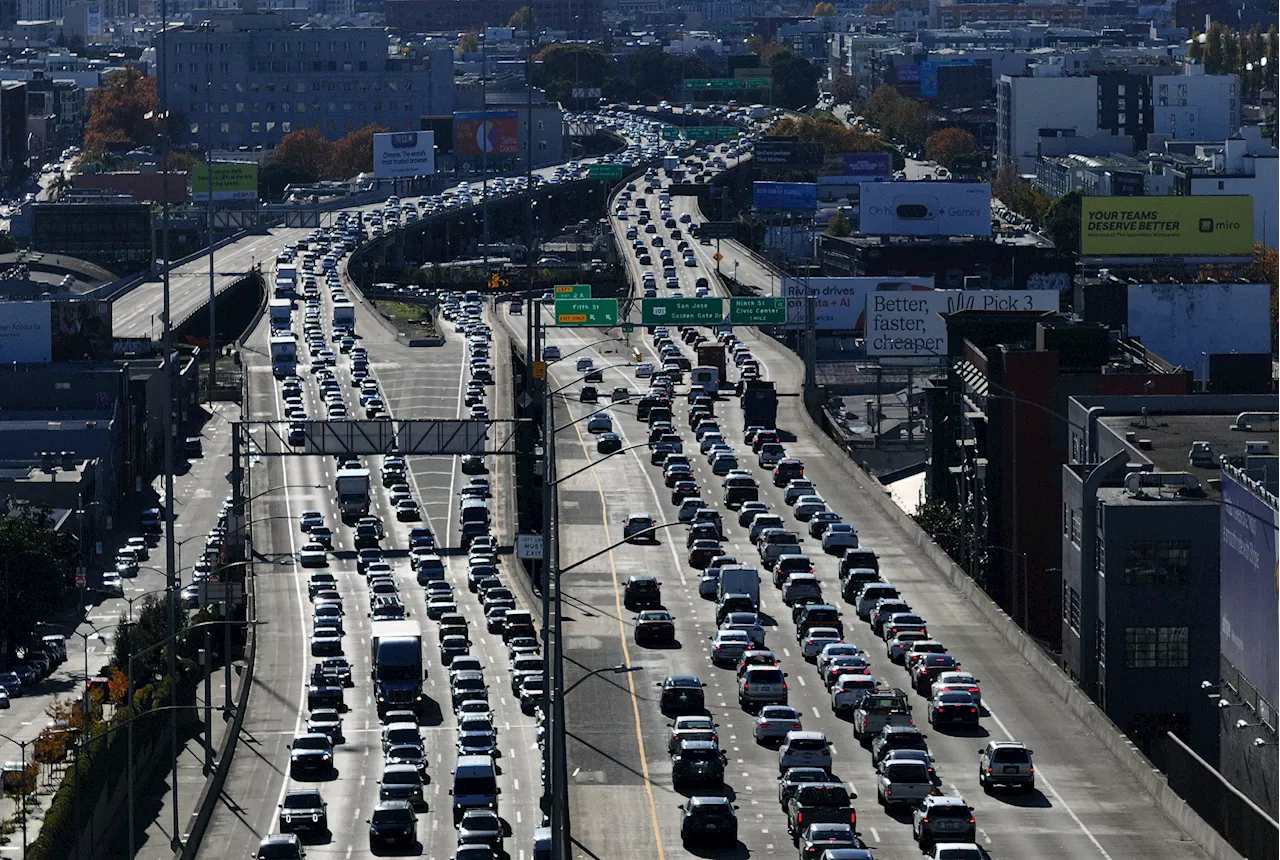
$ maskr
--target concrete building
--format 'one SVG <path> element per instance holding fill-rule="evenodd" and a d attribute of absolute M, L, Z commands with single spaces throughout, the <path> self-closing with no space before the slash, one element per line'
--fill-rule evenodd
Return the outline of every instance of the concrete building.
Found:
<path fill-rule="evenodd" d="M 997 87 L 997 161 L 1000 166 L 1011 165 L 1020 173 L 1034 173 L 1034 160 L 1038 153 L 1038 140 L 1045 129 L 1068 130 L 1076 136 L 1089 136 L 1098 132 L 1097 81 L 1096 77 L 1037 76 L 1017 77 L 1003 75 Z"/>
<path fill-rule="evenodd" d="M 1087 394 L 1188 393 L 1191 378 L 1129 339 L 1113 340 L 1105 328 L 1053 313 L 993 313 L 965 311 L 946 315 L 948 338 L 947 372 L 943 381 L 926 393 L 927 431 L 926 490 L 928 498 L 944 502 L 965 516 L 961 557 L 956 559 L 1014 619 L 1039 640 L 1055 645 L 1060 638 L 1061 550 L 1057 527 L 1061 512 L 1061 466 L 1069 461 L 1068 399 Z"/>
<path fill-rule="evenodd" d="M 390 130 L 418 130 L 420 116 L 448 113 L 453 109 L 453 52 L 444 41 L 411 47 L 408 55 L 391 55 L 387 32 L 382 28 L 352 27 L 325 28 L 293 23 L 282 13 L 206 14 L 204 21 L 171 29 L 166 40 L 169 57 L 160 57 L 170 108 L 182 113 L 187 123 L 186 141 L 225 150 L 260 147 L 270 149 L 290 132 L 311 127 L 332 140 L 374 122 Z"/>
<path fill-rule="evenodd" d="M 1069 401 L 1070 459 L 1061 469 L 1061 516 L 1062 598 L 1060 622 L 1064 668 L 1117 724 L 1148 754 L 1171 731 L 1208 762 L 1218 762 L 1218 716 L 1200 682 L 1219 678 L 1219 578 L 1223 457 L 1243 459 L 1254 435 L 1275 440 L 1277 416 L 1244 432 L 1238 425 L 1237 415 L 1275 409 L 1274 395 L 1081 397 Z"/>
<path fill-rule="evenodd" d="M 1173 193 L 1195 195 L 1251 195 L 1254 207 L 1254 240 L 1273 248 L 1278 246 L 1277 234 L 1280 230 L 1280 198 L 1275 191 L 1280 185 L 1280 151 L 1263 139 L 1257 127 L 1246 127 L 1220 144 L 1198 145 L 1194 148 L 1197 163 L 1184 163 L 1172 170 Z M 1180 151 L 1176 144 L 1168 144 L 1166 149 Z"/>

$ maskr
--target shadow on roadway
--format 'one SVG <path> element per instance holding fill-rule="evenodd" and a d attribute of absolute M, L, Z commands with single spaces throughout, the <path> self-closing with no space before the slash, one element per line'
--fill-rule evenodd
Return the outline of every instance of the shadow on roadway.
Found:
<path fill-rule="evenodd" d="M 723 847 L 718 847 L 699 842 L 684 844 L 685 850 L 693 856 L 707 858 L 716 858 L 716 860 L 745 860 L 751 856 L 749 849 L 742 842 L 735 842 L 733 846 Z"/>
<path fill-rule="evenodd" d="M 570 731 L 566 731 L 566 736 L 630 773 L 643 785 L 646 781 L 644 773 L 640 770 L 620 760 L 615 756 Z M 647 783 L 655 789 L 674 795 L 678 793 L 670 786 L 661 784 L 650 778 Z"/>
<path fill-rule="evenodd" d="M 431 697 L 426 695 L 422 713 L 419 718 L 419 725 L 428 726 L 440 726 L 443 722 L 443 716 L 441 706 Z"/>
<path fill-rule="evenodd" d="M 987 792 L 988 796 L 997 801 L 1006 805 L 1023 808 L 1052 808 L 1053 804 L 1044 794 L 1037 789 L 1027 793 L 1020 792 L 1015 789 L 1005 789 L 995 788 Z"/>
<path fill-rule="evenodd" d="M 991 736 L 989 731 L 980 725 L 975 727 L 967 726 L 965 727 L 950 725 L 931 724 L 931 730 L 935 732 L 949 737 L 983 739 Z"/>

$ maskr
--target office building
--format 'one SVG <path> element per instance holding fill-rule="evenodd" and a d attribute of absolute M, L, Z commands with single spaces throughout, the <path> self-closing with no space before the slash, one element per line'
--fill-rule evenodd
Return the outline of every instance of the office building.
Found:
<path fill-rule="evenodd" d="M 388 27 L 403 33 L 416 33 L 479 30 L 485 27 L 505 26 L 516 11 L 527 4 L 521 0 L 503 0 L 497 4 L 459 2 L 455 0 L 387 0 L 384 7 Z M 573 39 L 587 39 L 600 35 L 603 29 L 601 0 L 550 0 L 536 5 L 536 19 L 539 29 L 561 31 Z"/>
<path fill-rule="evenodd" d="M 182 114 L 187 124 L 185 141 L 224 150 L 274 147 L 287 133 L 311 127 L 332 140 L 374 122 L 391 131 L 418 129 L 420 117 L 453 111 L 453 55 L 446 43 L 407 46 L 409 52 L 391 56 L 385 29 L 369 27 L 324 28 L 290 22 L 289 17 L 275 12 L 215 14 L 200 22 L 170 29 L 167 39 L 168 58 L 161 57 L 171 109 Z"/>

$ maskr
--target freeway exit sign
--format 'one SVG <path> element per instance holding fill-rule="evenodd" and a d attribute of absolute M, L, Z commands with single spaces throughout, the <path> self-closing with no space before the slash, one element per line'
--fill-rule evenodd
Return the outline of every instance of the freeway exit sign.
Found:
<path fill-rule="evenodd" d="M 778 325 L 786 323 L 786 299 L 782 297 L 734 297 L 730 300 L 730 323 L 737 325 Z"/>
<path fill-rule="evenodd" d="M 588 166 L 588 179 L 621 179 L 623 175 L 623 169 L 621 164 L 594 164 Z"/>
<path fill-rule="evenodd" d="M 664 125 L 661 129 L 660 134 L 662 140 L 674 140 L 680 138 L 680 128 L 672 125 Z"/>
<path fill-rule="evenodd" d="M 733 78 L 721 78 L 717 79 L 686 79 L 683 87 L 687 90 L 709 90 L 713 89 L 724 90 L 740 89 L 744 84 Z"/>
<path fill-rule="evenodd" d="M 682 324 L 687 325 L 714 325 L 722 323 L 724 318 L 723 300 L 718 298 L 669 298 L 665 299 L 642 299 L 642 322 L 646 325 Z"/>
<path fill-rule="evenodd" d="M 554 299 L 591 299 L 591 286 L 587 284 L 563 284 L 554 286 Z"/>
<path fill-rule="evenodd" d="M 617 326 L 619 317 L 618 304 L 617 299 L 557 299 L 555 303 L 556 323 L 563 326 L 601 326 L 608 327 Z"/>

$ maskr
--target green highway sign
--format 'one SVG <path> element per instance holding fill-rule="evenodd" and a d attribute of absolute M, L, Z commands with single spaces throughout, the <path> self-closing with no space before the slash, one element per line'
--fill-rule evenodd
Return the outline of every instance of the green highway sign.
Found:
<path fill-rule="evenodd" d="M 588 166 L 588 179 L 621 179 L 623 175 L 623 167 L 619 164 L 594 164 Z"/>
<path fill-rule="evenodd" d="M 776 325 L 785 324 L 787 320 L 786 301 L 785 297 L 731 297 L 730 301 L 730 323 L 737 325 Z"/>
<path fill-rule="evenodd" d="M 563 285 L 555 285 L 554 290 L 554 299 L 591 299 L 591 286 L 587 284 L 565 284 Z"/>
<path fill-rule="evenodd" d="M 642 299 L 642 323 L 646 325 L 715 325 L 723 322 L 724 318 L 723 300 L 718 298 L 669 298 L 665 299 Z"/>
<path fill-rule="evenodd" d="M 630 323 L 624 323 L 621 327 L 622 332 L 625 334 L 631 334 L 634 330 L 634 325 Z"/>
<path fill-rule="evenodd" d="M 706 79 L 698 79 L 686 79 L 684 82 L 684 89 L 689 90 L 707 90 L 716 89 L 731 90 L 741 88 L 744 84 L 732 78 Z"/>
<path fill-rule="evenodd" d="M 761 78 L 744 78 L 735 82 L 740 88 L 770 88 L 772 82 L 770 78 L 765 77 Z"/>
<path fill-rule="evenodd" d="M 555 299 L 556 324 L 564 326 L 599 326 L 608 327 L 617 326 L 619 317 L 618 301 L 614 299 Z"/>
<path fill-rule="evenodd" d="M 670 125 L 664 125 L 661 129 L 660 134 L 662 140 L 674 140 L 680 138 L 680 128 Z"/>
<path fill-rule="evenodd" d="M 687 140 L 715 140 L 720 138 L 720 128 L 707 126 L 708 127 L 695 126 L 684 129 L 684 135 Z"/>

